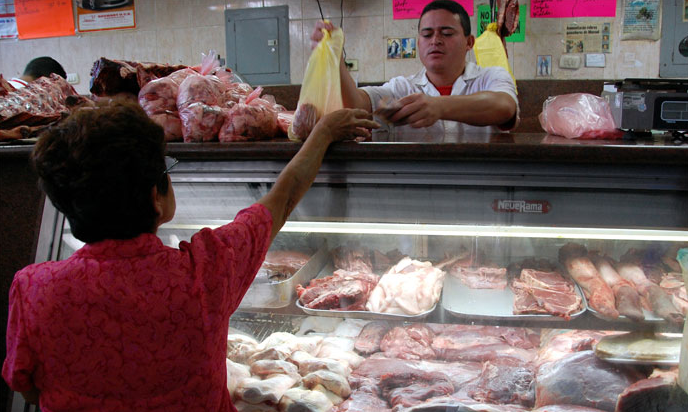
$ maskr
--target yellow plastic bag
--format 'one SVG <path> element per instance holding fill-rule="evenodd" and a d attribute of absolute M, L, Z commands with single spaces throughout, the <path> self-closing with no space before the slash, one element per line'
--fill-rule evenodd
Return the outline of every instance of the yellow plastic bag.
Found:
<path fill-rule="evenodd" d="M 324 37 L 312 52 L 308 62 L 303 82 L 301 87 L 299 99 L 293 122 L 289 127 L 288 134 L 290 140 L 301 141 L 306 139 L 317 122 L 322 116 L 336 110 L 343 108 L 339 68 L 344 39 L 343 31 L 338 28 L 330 32 L 323 29 Z"/>
<path fill-rule="evenodd" d="M 502 67 L 508 71 L 514 81 L 514 85 L 516 82 L 511 70 L 501 38 L 497 33 L 497 23 L 490 23 L 482 34 L 475 41 L 474 51 L 476 56 L 477 64 L 483 67 L 495 66 Z"/>

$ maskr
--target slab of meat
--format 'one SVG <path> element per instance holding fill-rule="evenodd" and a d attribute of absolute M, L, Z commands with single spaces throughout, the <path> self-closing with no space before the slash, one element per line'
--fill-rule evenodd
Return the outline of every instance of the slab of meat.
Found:
<path fill-rule="evenodd" d="M 684 316 L 688 316 L 688 296 L 682 275 L 680 273 L 672 272 L 664 275 L 659 285 L 663 289 L 670 294 L 671 294 L 674 305 Z"/>
<path fill-rule="evenodd" d="M 507 272 L 506 268 L 500 268 L 482 267 L 475 269 L 460 267 L 454 267 L 449 273 L 461 280 L 461 282 L 470 288 L 475 289 L 505 289 L 507 285 Z"/>
<path fill-rule="evenodd" d="M 350 272 L 340 269 L 334 272 L 332 276 L 311 280 L 308 286 L 305 288 L 297 284 L 297 293 L 302 306 L 312 309 L 349 310 L 363 310 L 370 293 L 379 281 L 379 276 L 371 273 L 357 272 Z"/>
<path fill-rule="evenodd" d="M 640 380 L 631 385 L 623 391 L 619 397 L 616 407 L 615 412 L 646 412 L 651 411 L 674 412 L 684 412 L 688 410 L 688 394 L 677 385 L 678 373 L 678 369 L 666 370 L 656 369 L 647 379 Z"/>
<path fill-rule="evenodd" d="M 520 405 L 503 405 L 483 403 L 477 402 L 471 399 L 461 398 L 453 396 L 442 396 L 429 399 L 424 402 L 412 406 L 407 408 L 395 408 L 394 412 L 443 412 L 447 411 L 468 412 L 530 412 L 530 410 Z"/>
<path fill-rule="evenodd" d="M 129 93 L 137 95 L 142 87 L 149 81 L 156 78 L 164 77 L 176 71 L 188 67 L 183 65 L 173 65 L 144 62 L 138 62 L 109 59 L 102 57 L 95 61 L 91 70 L 90 92 L 97 96 L 113 96 L 122 93 Z"/>
<path fill-rule="evenodd" d="M 336 268 L 343 269 L 349 271 L 357 271 L 367 273 L 373 273 L 373 266 L 370 257 L 370 253 L 369 249 L 361 246 L 357 243 L 348 243 L 345 245 L 341 245 L 333 249 L 331 252 L 333 263 Z"/>
<path fill-rule="evenodd" d="M 10 92 L 12 92 L 16 90 L 9 82 L 2 77 L 2 74 L 0 74 L 0 96 L 4 96 L 8 94 Z"/>
<path fill-rule="evenodd" d="M 335 412 L 387 412 L 391 411 L 387 402 L 376 395 L 370 393 L 365 391 L 354 391 L 349 398 L 339 405 Z"/>
<path fill-rule="evenodd" d="M 516 297 L 514 301 L 514 314 L 529 313 L 547 313 L 569 319 L 571 314 L 581 310 L 582 300 L 575 291 L 574 285 L 556 272 L 545 272 L 532 269 L 522 269 L 519 279 L 513 281 L 511 286 Z"/>
<path fill-rule="evenodd" d="M 396 327 L 390 330 L 382 339 L 380 343 L 380 349 L 386 357 L 405 359 L 435 359 L 436 355 L 431 346 L 434 337 L 434 333 L 426 326 L 422 324 L 414 324 L 406 327 Z"/>
<path fill-rule="evenodd" d="M 396 372 L 386 373 L 381 376 L 379 384 L 381 392 L 383 398 L 387 400 L 392 407 L 399 405 L 405 407 L 411 406 L 433 397 L 453 394 L 455 389 L 451 381 L 447 375 L 440 372 L 407 371 L 405 372 Z"/>
<path fill-rule="evenodd" d="M 65 102 L 69 96 L 77 96 L 76 92 L 66 80 L 58 75 L 52 73 L 50 77 L 41 77 L 31 82 L 25 87 L 8 93 L 0 99 L 0 129 L 11 129 L 20 125 L 33 126 L 49 124 L 61 118 L 70 112 Z"/>
<path fill-rule="evenodd" d="M 674 324 L 679 325 L 683 324 L 683 314 L 673 305 L 672 296 L 659 286 L 648 279 L 645 274 L 642 267 L 635 261 L 630 260 L 618 263 L 615 268 L 621 277 L 633 283 L 636 287 L 642 298 L 644 298 L 651 309 L 656 315 Z"/>
<path fill-rule="evenodd" d="M 613 265 L 615 263 L 610 258 L 591 253 L 590 258 L 595 265 L 601 277 L 614 292 L 616 308 L 620 314 L 629 318 L 635 321 L 641 321 L 645 319 L 642 309 L 641 299 L 639 294 L 633 284 L 619 275 Z"/>
<path fill-rule="evenodd" d="M 488 361 L 484 363 L 482 372 L 477 382 L 476 387 L 470 394 L 472 398 L 478 401 L 483 402 L 502 404 L 520 404 L 526 406 L 532 407 L 535 401 L 534 384 L 535 376 L 531 365 L 526 364 L 522 365 L 505 365 Z"/>
<path fill-rule="evenodd" d="M 329 412 L 333 406 L 332 402 L 327 397 L 327 396 L 318 391 L 306 390 L 299 388 L 293 388 L 286 391 L 279 402 L 279 412 Z"/>
<path fill-rule="evenodd" d="M 544 335 L 543 333 L 542 343 L 538 351 L 535 363 L 538 368 L 545 364 L 557 361 L 566 357 L 575 352 L 588 351 L 592 350 L 594 346 L 601 338 L 610 334 L 610 332 L 597 331 L 575 330 L 564 331 L 556 330 L 552 330 Z"/>
<path fill-rule="evenodd" d="M 575 405 L 549 405 L 539 408 L 535 409 L 531 412 L 605 412 L 599 409 Z"/>
<path fill-rule="evenodd" d="M 501 335 L 501 332 L 491 333 L 491 329 L 499 329 L 486 327 L 478 327 L 468 328 L 461 328 L 447 329 L 433 339 L 432 347 L 439 359 L 450 361 L 460 360 L 465 361 L 477 361 L 481 362 L 501 357 L 511 359 L 518 363 L 532 361 L 535 356 L 535 350 L 511 346 Z M 524 341 L 522 345 L 532 348 L 532 344 L 528 345 Z"/>
<path fill-rule="evenodd" d="M 582 351 L 568 356 L 558 361 L 544 365 L 538 370 L 535 387 L 536 395 L 535 407 L 565 404 L 586 406 L 601 409 L 605 411 L 614 411 L 618 397 L 628 386 L 643 377 L 636 370 L 608 363 L 596 357 L 593 351 Z"/>
<path fill-rule="evenodd" d="M 310 257 L 302 252 L 286 250 L 279 250 L 275 251 L 268 251 L 259 271 L 259 275 L 264 270 L 268 279 L 272 281 L 278 281 L 285 280 L 291 277 L 309 261 Z"/>
<path fill-rule="evenodd" d="M 584 246 L 573 243 L 568 243 L 559 250 L 559 260 L 565 267 L 569 274 L 583 290 L 590 306 L 604 317 L 615 319 L 618 318 L 619 314 L 615 306 L 615 298 L 612 289 L 604 282 L 596 268 L 587 256 L 587 250 Z"/>
<path fill-rule="evenodd" d="M 357 352 L 363 355 L 368 355 L 380 351 L 380 343 L 383 337 L 390 329 L 389 323 L 385 321 L 372 321 L 365 325 L 356 339 L 354 347 Z"/>
<path fill-rule="evenodd" d="M 372 312 L 408 315 L 417 315 L 428 311 L 433 308 L 440 298 L 445 272 L 432 266 L 431 262 L 422 262 L 405 257 L 387 272 L 382 277 L 371 293 L 366 304 L 366 309 Z"/>
<path fill-rule="evenodd" d="M 292 387 L 298 382 L 298 378 L 290 375 L 273 375 L 272 377 L 262 380 L 251 377 L 241 380 L 236 389 L 235 393 L 238 398 L 252 404 L 258 404 L 267 402 L 275 404 L 280 401 L 285 392 Z"/>

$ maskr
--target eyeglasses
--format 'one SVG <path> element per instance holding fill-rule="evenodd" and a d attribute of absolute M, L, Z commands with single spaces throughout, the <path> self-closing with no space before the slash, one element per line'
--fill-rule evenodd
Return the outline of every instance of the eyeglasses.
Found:
<path fill-rule="evenodd" d="M 164 160 L 165 162 L 165 169 L 162 174 L 163 176 L 166 174 L 173 168 L 178 164 L 178 160 L 175 158 L 169 156 L 165 156 Z"/>

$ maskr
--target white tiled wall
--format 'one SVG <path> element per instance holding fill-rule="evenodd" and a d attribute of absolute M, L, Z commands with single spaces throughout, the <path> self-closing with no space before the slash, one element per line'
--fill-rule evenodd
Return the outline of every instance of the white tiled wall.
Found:
<path fill-rule="evenodd" d="M 225 55 L 224 9 L 289 5 L 291 83 L 300 84 L 310 52 L 310 34 L 320 15 L 317 0 L 135 0 L 137 29 L 79 34 L 75 36 L 32 40 L 0 40 L 0 73 L 9 78 L 19 76 L 27 62 L 38 56 L 49 55 L 60 61 L 67 71 L 79 73 L 80 81 L 75 88 L 81 93 L 88 93 L 89 73 L 94 61 L 103 56 L 107 58 L 195 65 L 200 63 L 201 53 L 213 49 Z M 587 18 L 578 20 L 587 23 L 613 22 L 612 35 L 613 54 L 607 55 L 606 68 L 582 68 L 575 70 L 560 69 L 557 63 L 563 51 L 564 27 L 575 19 L 526 19 L 526 43 L 507 43 L 507 49 L 514 74 L 517 79 L 535 79 L 535 64 L 537 55 L 552 55 L 554 79 L 620 79 L 630 77 L 658 77 L 660 41 L 619 41 L 623 1 L 617 1 L 617 18 Z M 323 14 L 338 25 L 342 22 L 346 38 L 345 48 L 348 58 L 359 60 L 359 71 L 352 73 L 358 82 L 381 82 L 394 76 L 412 74 L 420 68 L 419 59 L 386 59 L 386 38 L 391 37 L 414 37 L 417 33 L 417 20 L 393 20 L 391 0 L 319 0 Z M 488 4 L 488 0 L 476 0 L 474 4 Z M 475 15 L 471 20 L 475 34 Z"/>

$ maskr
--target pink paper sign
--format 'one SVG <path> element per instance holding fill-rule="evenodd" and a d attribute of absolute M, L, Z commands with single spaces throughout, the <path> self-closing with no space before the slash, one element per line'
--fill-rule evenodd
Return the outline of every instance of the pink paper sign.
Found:
<path fill-rule="evenodd" d="M 617 0 L 530 0 L 530 18 L 560 18 L 583 17 L 615 17 L 616 7 Z"/>
<path fill-rule="evenodd" d="M 433 0 L 393 0 L 393 19 L 415 19 L 419 18 L 424 7 Z M 469 16 L 473 16 L 474 12 L 474 0 L 454 0 L 465 8 Z"/>

